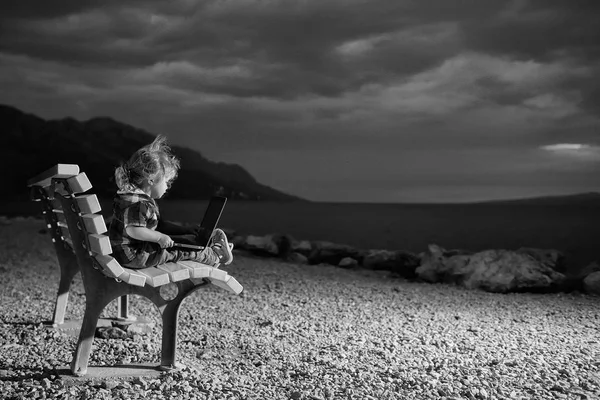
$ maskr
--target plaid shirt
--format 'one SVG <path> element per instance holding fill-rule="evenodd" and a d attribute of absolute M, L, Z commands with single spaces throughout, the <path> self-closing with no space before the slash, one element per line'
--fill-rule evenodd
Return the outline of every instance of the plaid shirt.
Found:
<path fill-rule="evenodd" d="M 146 242 L 134 239 L 129 236 L 126 231 L 126 226 L 135 226 L 144 227 L 155 230 L 160 216 L 158 207 L 155 201 L 149 196 L 141 191 L 131 192 L 120 192 L 119 190 L 114 198 L 113 209 L 113 218 L 110 225 L 109 232 L 109 236 L 114 258 L 123 265 L 130 263 L 138 256 L 141 251 L 147 251 L 147 246 L 143 246 Z"/>

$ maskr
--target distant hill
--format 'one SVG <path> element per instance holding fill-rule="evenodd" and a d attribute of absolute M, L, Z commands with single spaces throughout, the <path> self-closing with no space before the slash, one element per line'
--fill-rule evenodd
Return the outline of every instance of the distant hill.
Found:
<path fill-rule="evenodd" d="M 512 204 L 535 205 L 568 205 L 591 206 L 600 206 L 600 192 L 590 192 L 588 193 L 583 193 L 568 195 L 545 196 L 541 197 L 525 198 L 521 199 L 499 200 L 480 202 L 475 204 Z"/>
<path fill-rule="evenodd" d="M 95 118 L 82 122 L 69 118 L 58 120 L 45 120 L 34 115 L 25 113 L 11 106 L 0 105 L 0 164 L 5 178 L 0 188 L 2 198 L 24 198 L 28 192 L 26 185 L 27 180 L 59 162 L 78 164 L 90 179 L 98 195 L 112 197 L 116 190 L 114 179 L 114 169 L 137 149 L 151 142 L 155 136 L 145 131 L 106 117 Z M 168 194 L 168 198 L 189 199 L 205 199 L 215 194 L 224 195 L 231 199 L 288 201 L 301 199 L 259 183 L 240 165 L 209 161 L 199 152 L 184 147 L 172 146 L 173 152 L 180 158 L 182 166 L 176 182 Z"/>

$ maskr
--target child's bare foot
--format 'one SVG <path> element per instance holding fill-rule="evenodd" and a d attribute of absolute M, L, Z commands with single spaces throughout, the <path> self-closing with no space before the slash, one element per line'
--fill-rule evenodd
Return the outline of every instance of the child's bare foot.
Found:
<path fill-rule="evenodd" d="M 228 265 L 233 261 L 233 255 L 232 251 L 233 247 L 233 244 L 229 243 L 225 234 L 221 229 L 215 229 L 211 238 L 211 245 L 210 245 L 220 258 L 220 260 L 223 264 Z"/>

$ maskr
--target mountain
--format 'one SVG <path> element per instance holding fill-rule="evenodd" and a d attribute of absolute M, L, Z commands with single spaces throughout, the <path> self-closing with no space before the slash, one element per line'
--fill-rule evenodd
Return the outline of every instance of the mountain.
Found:
<path fill-rule="evenodd" d="M 475 204 L 494 204 L 505 205 L 503 204 L 512 205 L 536 205 L 534 206 L 543 205 L 554 206 L 559 205 L 588 206 L 600 206 L 600 192 L 589 192 L 587 193 L 581 193 L 569 195 L 563 195 L 547 196 L 505 200 L 497 200 L 481 202 Z"/>
<path fill-rule="evenodd" d="M 1 198 L 25 198 L 28 193 L 27 180 L 57 163 L 78 164 L 87 175 L 94 186 L 95 193 L 104 197 L 112 197 L 116 190 L 114 179 L 114 169 L 142 146 L 151 143 L 155 136 L 145 131 L 106 117 L 95 118 L 82 122 L 69 117 L 59 120 L 45 120 L 34 115 L 25 113 L 11 106 L 0 105 L 0 167 L 8 177 L 0 187 Z M 180 158 L 182 167 L 175 183 L 168 194 L 169 198 L 186 199 L 205 199 L 215 194 L 223 195 L 231 199 L 289 201 L 302 199 L 279 191 L 258 182 L 240 165 L 209 161 L 200 152 L 178 146 L 172 146 L 173 153 Z"/>

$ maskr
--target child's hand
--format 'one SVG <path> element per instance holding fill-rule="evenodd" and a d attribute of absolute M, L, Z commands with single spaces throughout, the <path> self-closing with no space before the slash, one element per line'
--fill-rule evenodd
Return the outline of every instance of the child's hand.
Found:
<path fill-rule="evenodd" d="M 165 248 L 172 247 L 174 244 L 174 242 L 171 237 L 165 234 L 162 234 L 162 235 L 160 238 L 157 243 L 159 244 L 161 248 Z"/>

